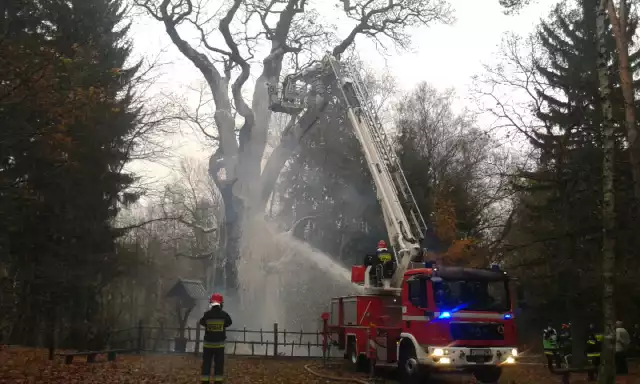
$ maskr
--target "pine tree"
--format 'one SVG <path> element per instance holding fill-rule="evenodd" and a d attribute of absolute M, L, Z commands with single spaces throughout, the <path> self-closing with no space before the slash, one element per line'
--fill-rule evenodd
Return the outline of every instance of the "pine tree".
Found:
<path fill-rule="evenodd" d="M 77 296 L 78 287 L 89 294 L 75 298 L 73 308 L 77 324 L 90 319 L 85 316 L 95 316 L 99 311 L 97 297 L 102 287 L 118 274 L 118 259 L 115 250 L 115 239 L 121 234 L 112 229 L 111 222 L 118 211 L 119 203 L 131 203 L 137 197 L 125 191 L 134 181 L 132 175 L 121 172 L 130 155 L 129 140 L 136 126 L 137 111 L 132 106 L 134 96 L 131 82 L 137 70 L 137 66 L 126 68 L 132 47 L 126 37 L 130 26 L 124 24 L 123 2 L 119 0 L 75 0 L 71 1 L 54 1 L 49 9 L 52 22 L 52 43 L 61 54 L 68 59 L 67 76 L 60 84 L 86 105 L 90 111 L 86 116 L 64 123 L 64 133 L 69 143 L 65 156 L 66 165 L 59 170 L 58 199 L 54 205 L 60 215 L 66 212 L 66 220 L 56 227 L 63 237 L 64 253 L 58 256 L 74 275 L 65 277 L 65 281 L 73 281 L 65 295 Z"/>
<path fill-rule="evenodd" d="M 553 11 L 550 20 L 542 23 L 537 36 L 545 54 L 535 69 L 552 88 L 536 90 L 545 107 L 536 114 L 546 127 L 534 133 L 532 143 L 539 153 L 537 169 L 533 172 L 522 172 L 519 187 L 522 194 L 518 216 L 519 226 L 535 240 L 540 263 L 546 265 L 546 271 L 530 279 L 530 288 L 542 291 L 550 285 L 555 293 L 545 304 L 547 310 L 557 313 L 557 317 L 571 317 L 579 335 L 586 315 L 597 321 L 601 310 L 598 301 L 593 298 L 594 288 L 597 293 L 601 248 L 602 156 L 602 126 L 603 120 L 597 68 L 596 19 L 597 0 L 576 1 L 577 7 L 572 7 L 572 2 L 561 3 Z M 615 68 L 615 44 L 609 29 L 606 41 L 610 68 L 609 84 L 613 90 L 611 99 L 614 110 L 614 120 L 619 140 L 617 151 L 622 152 L 624 107 Z M 618 161 L 618 194 L 628 194 L 629 168 L 627 162 Z M 628 35 L 633 36 L 637 27 L 637 19 L 633 18 L 628 23 Z M 640 61 L 640 53 L 636 51 L 632 56 L 635 69 Z M 529 265 L 527 274 L 532 274 Z"/>
<path fill-rule="evenodd" d="M 122 2 L 118 0 L 52 0 L 40 2 L 20 2 L 25 8 L 2 20 L 3 24 L 13 26 L 14 33 L 3 43 L 23 47 L 30 40 L 37 41 L 38 48 L 26 52 L 3 45 L 3 52 L 15 53 L 11 57 L 3 55 L 12 66 L 3 66 L 3 75 L 18 82 L 26 80 L 30 87 L 22 87 L 10 98 L 4 98 L 0 111 L 0 120 L 12 129 L 3 132 L 2 160 L 5 165 L 0 171 L 3 177 L 2 208 L 9 218 L 2 221 L 10 245 L 2 250 L 9 253 L 10 266 L 22 288 L 18 312 L 23 318 L 16 319 L 15 342 L 25 342 L 24 337 L 36 338 L 39 319 L 49 319 L 57 306 L 75 324 L 92 323 L 99 312 L 100 290 L 121 272 L 114 240 L 122 234 L 111 226 L 121 204 L 133 202 L 136 197 L 126 191 L 135 179 L 121 170 L 131 155 L 130 139 L 134 132 L 139 112 L 134 106 L 133 80 L 138 66 L 126 67 L 132 47 L 126 38 L 128 27 L 124 22 Z M 88 329 L 75 326 L 84 335 L 70 338 L 76 342 L 85 340 Z"/>

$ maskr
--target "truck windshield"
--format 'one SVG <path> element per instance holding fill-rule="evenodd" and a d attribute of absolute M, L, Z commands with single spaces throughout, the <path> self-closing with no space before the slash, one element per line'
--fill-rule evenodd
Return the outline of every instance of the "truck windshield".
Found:
<path fill-rule="evenodd" d="M 504 312 L 510 310 L 510 300 L 508 290 L 508 285 L 506 281 L 468 280 L 443 280 L 438 282 L 434 282 L 434 287 L 435 301 L 438 308 L 451 311 L 452 310 L 493 311 Z"/>

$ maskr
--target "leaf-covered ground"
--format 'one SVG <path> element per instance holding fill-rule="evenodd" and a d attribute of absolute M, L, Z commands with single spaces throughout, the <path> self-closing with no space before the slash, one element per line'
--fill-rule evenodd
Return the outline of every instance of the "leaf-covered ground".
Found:
<path fill-rule="evenodd" d="M 116 362 L 99 362 L 88 365 L 82 358 L 70 365 L 65 365 L 61 358 L 48 362 L 46 350 L 11 347 L 0 350 L 0 384 L 34 383 L 80 383 L 84 384 L 97 383 L 104 384 L 127 383 L 164 383 L 189 384 L 198 382 L 200 361 L 192 356 L 161 355 L 129 356 L 119 356 Z M 310 364 L 319 372 L 327 375 L 344 377 L 351 376 L 366 379 L 366 376 L 353 374 L 345 365 L 332 363 L 329 367 L 322 367 L 322 363 L 317 360 L 284 359 L 236 357 L 230 356 L 227 360 L 227 383 L 236 384 L 321 384 L 333 382 L 316 377 L 305 370 L 305 365 Z M 523 365 L 506 370 L 502 383 L 507 384 L 529 384 L 560 383 L 559 377 L 549 375 L 542 366 L 530 365 Z M 474 382 L 470 377 L 457 375 L 441 379 L 442 383 L 468 384 Z M 627 383 L 640 383 L 640 370 L 633 366 L 634 376 L 628 378 Z M 572 383 L 587 383 L 586 379 L 580 375 L 572 379 Z M 390 384 L 394 381 L 386 380 Z"/>

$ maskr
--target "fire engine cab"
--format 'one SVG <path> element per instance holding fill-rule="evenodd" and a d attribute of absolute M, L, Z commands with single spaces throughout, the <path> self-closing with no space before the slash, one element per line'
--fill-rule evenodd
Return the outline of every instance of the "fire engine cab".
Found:
<path fill-rule="evenodd" d="M 403 172 L 400 162 L 384 130 L 365 85 L 352 67 L 327 54 L 321 61 L 298 73 L 286 76 L 281 87 L 267 85 L 272 111 L 290 114 L 293 119 L 317 106 L 319 101 L 336 98 L 342 102 L 357 139 L 360 143 L 375 185 L 393 252 L 395 268 L 393 275 L 370 279 L 379 266 L 352 266 L 352 283 L 363 286 L 359 294 L 331 299 L 330 312 L 323 313 L 325 346 L 336 345 L 360 369 L 390 366 L 399 369 L 404 382 L 418 382 L 431 372 L 439 370 L 470 370 L 481 383 L 492 383 L 499 379 L 502 365 L 515 363 L 517 356 L 513 298 L 508 274 L 495 265 L 487 269 L 441 266 L 424 260 L 426 252 L 421 246 L 427 227 Z"/>

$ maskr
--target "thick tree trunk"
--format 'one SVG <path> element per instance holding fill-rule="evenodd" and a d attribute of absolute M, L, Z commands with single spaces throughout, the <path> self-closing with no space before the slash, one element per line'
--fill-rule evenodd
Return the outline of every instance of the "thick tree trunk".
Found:
<path fill-rule="evenodd" d="M 631 166 L 634 185 L 634 193 L 636 201 L 636 208 L 640 210 L 640 137 L 636 121 L 635 99 L 633 85 L 633 78 L 631 71 L 629 57 L 629 46 L 627 36 L 627 13 L 628 8 L 625 0 L 620 1 L 619 14 L 617 14 L 615 5 L 613 0 L 608 0 L 608 13 L 618 53 L 620 83 L 625 105 L 625 122 L 629 147 L 630 164 Z"/>
<path fill-rule="evenodd" d="M 224 262 L 225 286 L 229 291 L 234 292 L 238 287 L 237 269 L 240 247 L 240 239 L 242 235 L 242 225 L 246 214 L 244 202 L 233 194 L 233 185 L 228 185 L 220 189 L 224 205 L 225 216 L 224 221 L 225 234 L 224 243 Z"/>
<path fill-rule="evenodd" d="M 602 258 L 603 290 L 602 301 L 603 309 L 604 339 L 602 347 L 600 374 L 598 380 L 599 384 L 615 384 L 615 365 L 614 361 L 615 339 L 615 322 L 616 318 L 614 296 L 615 250 L 615 235 L 614 231 L 616 218 L 615 212 L 614 189 L 614 161 L 615 141 L 607 66 L 609 57 L 605 43 L 606 35 L 605 24 L 607 0 L 601 0 L 598 8 L 597 19 L 597 31 L 598 59 L 597 63 L 603 121 L 603 188 L 602 221 L 603 228 L 602 239 Z"/>

